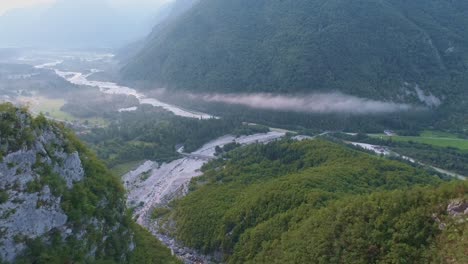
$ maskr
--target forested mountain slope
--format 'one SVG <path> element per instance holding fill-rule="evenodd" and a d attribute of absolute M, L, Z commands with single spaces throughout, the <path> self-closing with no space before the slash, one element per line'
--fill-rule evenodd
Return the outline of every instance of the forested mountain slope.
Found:
<path fill-rule="evenodd" d="M 110 174 L 106 167 L 69 132 L 60 125 L 46 120 L 43 116 L 32 118 L 26 110 L 16 108 L 9 104 L 0 104 L 0 263 L 178 263 L 171 256 L 169 250 L 165 248 L 156 240 L 131 221 L 125 205 L 125 193 L 119 179 Z"/>
<path fill-rule="evenodd" d="M 275 143 L 251 146 L 233 151 L 205 167 L 203 176 L 192 181 L 189 195 L 174 204 L 174 216 L 177 237 L 188 245 L 210 253 L 221 253 L 227 263 L 400 263 L 403 259 L 409 263 L 444 263 L 448 260 L 458 263 L 466 263 L 467 230 L 467 185 L 461 182 L 445 183 L 437 177 L 402 163 L 368 155 L 330 142 L 315 140 L 299 142 L 284 140 Z"/>
<path fill-rule="evenodd" d="M 119 60 L 124 63 L 124 64 L 130 60 L 139 53 L 141 49 L 145 47 L 146 43 L 150 42 L 155 38 L 159 37 L 160 33 L 165 27 L 173 22 L 177 19 L 193 6 L 199 0 L 176 0 L 174 1 L 170 1 L 164 4 L 158 11 L 155 16 L 153 20 L 154 24 L 150 34 L 144 38 L 140 39 L 136 41 L 126 45 L 118 50 L 116 55 Z"/>
<path fill-rule="evenodd" d="M 192 9 L 162 30 L 147 42 L 145 48 L 122 69 L 125 79 L 150 81 L 153 87 L 165 87 L 209 92 L 286 92 L 339 91 L 365 97 L 401 101 L 425 101 L 431 93 L 443 101 L 452 101 L 465 92 L 468 81 L 465 77 L 468 67 L 468 2 L 463 0 L 417 0 L 411 1 L 393 0 L 224 0 L 201 0 Z"/>

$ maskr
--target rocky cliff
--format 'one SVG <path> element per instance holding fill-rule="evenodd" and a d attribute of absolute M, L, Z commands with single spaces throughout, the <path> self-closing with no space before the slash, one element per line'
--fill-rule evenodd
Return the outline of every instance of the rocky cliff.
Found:
<path fill-rule="evenodd" d="M 103 165 L 68 131 L 60 125 L 48 121 L 43 117 L 32 118 L 25 109 L 18 109 L 9 104 L 0 105 L 0 262 L 37 263 L 86 263 L 100 261 L 107 261 L 111 263 L 127 263 L 138 257 L 133 254 L 138 240 L 135 236 L 135 228 L 126 212 L 124 191 L 118 179 L 111 175 Z"/>

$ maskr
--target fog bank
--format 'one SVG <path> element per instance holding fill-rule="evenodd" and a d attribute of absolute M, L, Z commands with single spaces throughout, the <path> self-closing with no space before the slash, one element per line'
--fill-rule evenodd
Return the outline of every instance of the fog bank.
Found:
<path fill-rule="evenodd" d="M 342 113 L 359 114 L 390 113 L 402 111 L 407 111 L 413 108 L 410 105 L 379 101 L 352 96 L 339 93 L 313 94 L 301 96 L 295 96 L 277 95 L 262 93 L 256 94 L 242 94 L 238 95 L 232 94 L 217 94 L 194 96 L 206 102 L 226 103 L 229 104 L 246 106 L 251 108 L 268 110 L 301 112 L 306 113 Z"/>

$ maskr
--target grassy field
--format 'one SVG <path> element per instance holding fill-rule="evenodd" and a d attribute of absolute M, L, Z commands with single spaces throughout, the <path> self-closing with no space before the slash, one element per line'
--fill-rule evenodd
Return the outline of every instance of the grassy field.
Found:
<path fill-rule="evenodd" d="M 22 97 L 18 100 L 23 104 L 28 105 L 32 112 L 37 114 L 42 113 L 48 117 L 61 121 L 72 122 L 86 123 L 90 125 L 105 126 L 109 123 L 105 119 L 96 117 L 88 118 L 78 118 L 72 115 L 61 110 L 62 106 L 67 102 L 63 99 L 55 99 L 39 96 L 33 97 Z"/>
<path fill-rule="evenodd" d="M 448 133 L 435 131 L 425 131 L 419 136 L 389 136 L 382 134 L 372 134 L 369 136 L 376 137 L 386 139 L 390 138 L 396 141 L 410 141 L 442 147 L 450 147 L 457 148 L 463 150 L 468 150 L 468 140 L 460 138 L 456 135 Z"/>

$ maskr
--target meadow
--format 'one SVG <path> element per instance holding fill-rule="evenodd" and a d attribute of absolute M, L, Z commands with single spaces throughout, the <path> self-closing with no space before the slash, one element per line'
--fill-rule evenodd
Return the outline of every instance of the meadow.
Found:
<path fill-rule="evenodd" d="M 58 121 L 67 122 L 77 122 L 83 124 L 102 127 L 108 125 L 108 121 L 104 119 L 99 117 L 83 118 L 76 117 L 60 109 L 66 104 L 66 100 L 62 99 L 50 98 L 42 96 L 36 96 L 34 97 L 22 97 L 18 99 L 22 105 L 27 105 L 34 114 L 38 114 L 42 113 L 47 117 L 54 120 Z"/>
<path fill-rule="evenodd" d="M 389 136 L 382 134 L 370 134 L 369 136 L 376 138 L 387 139 L 391 138 L 392 140 L 409 142 L 409 141 L 441 147 L 449 147 L 456 148 L 462 150 L 468 151 L 468 139 L 464 139 L 457 136 L 458 135 L 443 132 L 435 131 L 424 131 L 418 136 Z"/>

